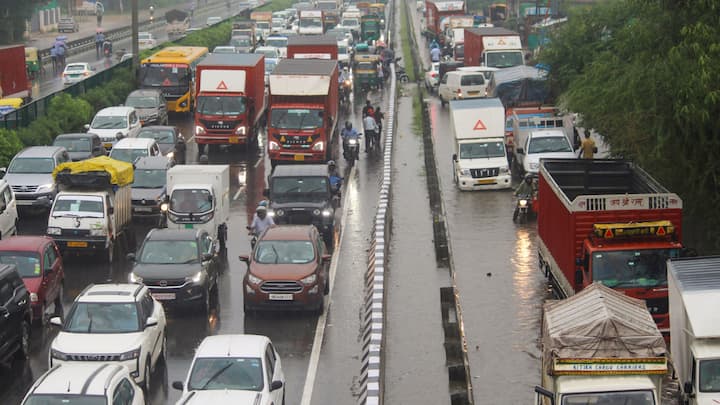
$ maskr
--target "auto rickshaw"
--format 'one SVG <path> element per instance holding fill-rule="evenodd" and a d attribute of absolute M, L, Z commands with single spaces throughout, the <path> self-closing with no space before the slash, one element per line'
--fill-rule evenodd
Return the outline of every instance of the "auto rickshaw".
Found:
<path fill-rule="evenodd" d="M 38 55 L 38 49 L 34 47 L 25 47 L 25 61 L 28 78 L 33 81 L 39 74 L 41 67 Z"/>
<path fill-rule="evenodd" d="M 361 17 L 361 40 L 369 42 L 374 41 L 380 38 L 380 19 L 377 15 L 373 14 L 369 14 Z"/>
<path fill-rule="evenodd" d="M 381 3 L 372 3 L 370 5 L 368 14 L 373 14 L 379 17 L 380 24 L 380 28 L 383 29 L 385 28 L 385 4 Z"/>
<path fill-rule="evenodd" d="M 356 90 L 358 89 L 366 91 L 372 88 L 377 88 L 382 85 L 380 78 L 379 78 L 377 69 L 380 62 L 380 58 L 379 55 L 356 55 L 354 58 L 354 66 L 353 71 L 354 85 Z"/>

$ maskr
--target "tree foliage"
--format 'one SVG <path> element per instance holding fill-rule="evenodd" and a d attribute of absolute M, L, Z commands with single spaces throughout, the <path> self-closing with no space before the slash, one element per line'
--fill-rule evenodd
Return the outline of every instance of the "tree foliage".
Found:
<path fill-rule="evenodd" d="M 583 126 L 596 129 L 610 146 L 613 154 L 634 160 L 683 199 L 685 211 L 685 243 L 707 253 L 720 253 L 720 216 L 716 214 L 720 201 L 720 161 L 716 155 L 720 148 L 720 3 L 710 0 L 676 1 L 621 0 L 597 4 L 592 9 L 580 10 L 570 15 L 568 23 L 554 33 L 550 44 L 541 55 L 541 59 L 552 66 L 551 82 L 566 108 L 581 114 Z"/>

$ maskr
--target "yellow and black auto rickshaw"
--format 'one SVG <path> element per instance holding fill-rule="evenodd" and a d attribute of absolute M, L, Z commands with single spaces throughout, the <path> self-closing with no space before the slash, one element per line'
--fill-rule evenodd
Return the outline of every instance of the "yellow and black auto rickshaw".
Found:
<path fill-rule="evenodd" d="M 378 74 L 378 66 L 380 63 L 380 55 L 366 55 L 356 55 L 354 58 L 354 62 L 353 75 L 355 88 L 364 91 L 366 91 L 372 88 L 377 88 L 382 85 L 381 80 Z"/>
<path fill-rule="evenodd" d="M 34 80 L 40 74 L 41 66 L 38 53 L 38 49 L 34 47 L 25 47 L 25 61 L 27 73 L 30 80 Z"/>

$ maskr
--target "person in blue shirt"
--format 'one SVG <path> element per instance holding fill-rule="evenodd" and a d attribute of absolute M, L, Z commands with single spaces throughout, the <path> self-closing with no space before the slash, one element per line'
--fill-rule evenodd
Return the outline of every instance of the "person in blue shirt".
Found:
<path fill-rule="evenodd" d="M 341 131 L 341 135 L 343 142 L 343 153 L 346 157 L 347 148 L 347 144 L 349 139 L 354 139 L 358 140 L 360 135 L 358 131 L 353 127 L 351 122 L 347 121 L 345 124 L 345 128 Z"/>
<path fill-rule="evenodd" d="M 430 50 L 430 55 L 432 63 L 433 62 L 439 62 L 441 54 L 441 51 L 439 47 L 435 47 Z"/>
<path fill-rule="evenodd" d="M 95 37 L 96 53 L 96 58 L 100 59 L 100 52 L 103 42 L 105 42 L 105 38 L 104 34 L 102 30 L 98 30 Z"/>

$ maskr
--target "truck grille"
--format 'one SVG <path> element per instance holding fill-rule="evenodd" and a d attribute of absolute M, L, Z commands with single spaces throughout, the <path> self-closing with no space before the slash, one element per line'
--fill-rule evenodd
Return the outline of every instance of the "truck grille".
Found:
<path fill-rule="evenodd" d="M 668 310 L 669 306 L 668 299 L 667 297 L 663 298 L 658 298 L 646 299 L 646 304 L 651 315 L 661 315 L 668 314 Z"/>
<path fill-rule="evenodd" d="M 278 221 L 287 224 L 311 224 L 313 217 L 310 212 L 302 211 L 291 212 L 293 211 L 287 213 Z"/>
<path fill-rule="evenodd" d="M 233 120 L 228 121 L 224 120 L 215 121 L 205 120 L 199 120 L 207 129 L 216 130 L 220 132 L 226 131 L 231 133 L 240 122 L 241 121 Z"/>
<path fill-rule="evenodd" d="M 106 355 L 84 354 L 70 354 L 67 358 L 71 361 L 98 361 L 107 362 L 116 361 L 120 361 L 120 355 Z"/>
<path fill-rule="evenodd" d="M 296 293 L 302 291 L 302 286 L 298 282 L 288 281 L 268 281 L 263 283 L 260 287 L 261 291 L 265 293 Z"/>
<path fill-rule="evenodd" d="M 163 287 L 161 288 L 170 287 L 180 287 L 187 283 L 183 277 L 178 279 L 154 279 L 156 280 L 143 279 L 143 283 L 150 288 L 155 287 Z"/>
<path fill-rule="evenodd" d="M 14 192 L 29 193 L 33 193 L 37 191 L 38 187 L 39 186 L 29 185 L 12 185 L 11 187 L 13 191 Z"/>
<path fill-rule="evenodd" d="M 88 230 L 76 229 L 61 229 L 61 236 L 76 237 L 86 237 L 90 235 L 90 231 Z"/>
<path fill-rule="evenodd" d="M 499 172 L 499 168 L 486 168 L 484 169 L 470 169 L 470 173 L 473 178 L 481 178 L 494 177 L 498 176 Z"/>
<path fill-rule="evenodd" d="M 308 139 L 312 139 L 312 135 L 307 136 L 305 135 L 286 135 L 283 143 L 282 141 L 283 146 L 307 145 L 309 146 L 312 142 Z"/>

